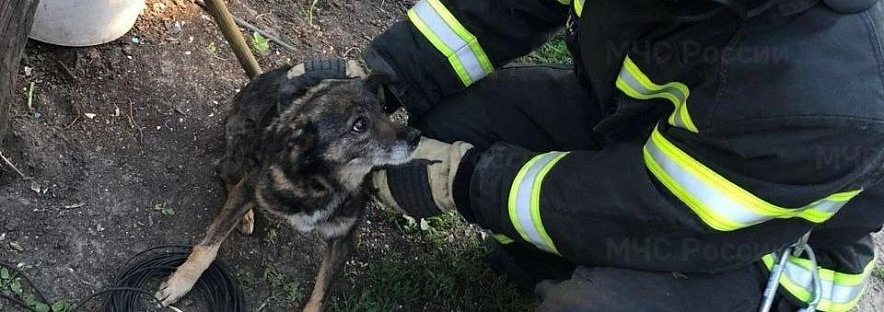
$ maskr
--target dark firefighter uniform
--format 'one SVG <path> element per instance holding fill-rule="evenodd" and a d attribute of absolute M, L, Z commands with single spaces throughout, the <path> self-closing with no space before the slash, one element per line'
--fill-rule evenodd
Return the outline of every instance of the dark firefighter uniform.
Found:
<path fill-rule="evenodd" d="M 855 306 L 868 284 L 875 254 L 870 234 L 884 225 L 884 62 L 884 6 L 877 1 L 750 0 L 686 1 L 634 0 L 422 0 L 408 11 L 408 17 L 375 39 L 364 55 L 369 68 L 392 76 L 388 90 L 411 114 L 410 123 L 432 138 L 448 142 L 466 141 L 477 147 L 466 155 L 452 187 L 458 211 L 470 220 L 494 232 L 499 239 L 532 246 L 582 268 L 573 273 L 600 282 L 606 280 L 603 270 L 614 270 L 630 286 L 630 272 L 648 272 L 646 281 L 657 284 L 655 272 L 677 272 L 704 283 L 684 285 L 693 291 L 676 300 L 721 301 L 738 285 L 759 294 L 777 252 L 812 230 L 809 245 L 816 249 L 823 289 L 820 311 L 845 311 Z M 575 68 L 503 66 L 536 48 L 563 26 Z M 807 259 L 792 257 L 780 281 L 780 295 L 795 307 L 810 300 L 812 289 Z M 647 289 L 647 298 L 667 297 L 636 277 L 626 301 L 648 300 L 637 289 Z M 421 217 L 439 213 L 412 199 L 411 212 Z M 738 311 L 757 309 L 756 304 L 729 306 Z M 681 308 L 716 306 L 681 302 Z M 564 293 L 587 286 L 571 285 Z"/>

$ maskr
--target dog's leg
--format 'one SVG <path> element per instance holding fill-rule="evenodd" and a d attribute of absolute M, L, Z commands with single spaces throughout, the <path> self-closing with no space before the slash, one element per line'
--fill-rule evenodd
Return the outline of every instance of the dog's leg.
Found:
<path fill-rule="evenodd" d="M 255 215 L 254 210 L 249 210 L 241 220 L 241 221 L 237 228 L 239 232 L 245 235 L 250 235 L 253 233 L 254 229 Z M 236 184 L 227 183 L 225 179 L 225 188 L 229 194 L 232 190 L 232 189 L 236 187 Z"/>
<path fill-rule="evenodd" d="M 353 240 L 355 236 L 357 225 L 353 225 L 345 235 L 341 237 L 329 239 L 323 257 L 311 296 L 302 312 L 320 312 L 327 292 L 336 278 L 341 274 L 341 270 L 348 259 L 353 248 Z"/>
<path fill-rule="evenodd" d="M 255 214 L 253 209 L 250 209 L 243 217 L 240 221 L 238 228 L 239 232 L 245 235 L 251 235 L 254 230 Z"/>
<path fill-rule="evenodd" d="M 178 267 L 171 277 L 160 286 L 160 290 L 155 294 L 156 298 L 162 301 L 163 306 L 167 306 L 175 302 L 185 295 L 193 286 L 202 274 L 209 266 L 215 258 L 221 244 L 245 214 L 252 209 L 254 203 L 246 200 L 246 178 L 230 190 L 220 214 L 214 220 L 202 241 L 194 247 L 185 263 Z"/>

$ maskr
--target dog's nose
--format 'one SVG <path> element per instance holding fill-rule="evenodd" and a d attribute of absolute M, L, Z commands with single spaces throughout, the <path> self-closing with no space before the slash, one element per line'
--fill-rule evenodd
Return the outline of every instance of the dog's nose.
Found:
<path fill-rule="evenodd" d="M 416 146 L 419 142 L 421 137 L 421 132 L 418 130 L 410 127 L 406 129 L 405 139 L 408 143 Z"/>

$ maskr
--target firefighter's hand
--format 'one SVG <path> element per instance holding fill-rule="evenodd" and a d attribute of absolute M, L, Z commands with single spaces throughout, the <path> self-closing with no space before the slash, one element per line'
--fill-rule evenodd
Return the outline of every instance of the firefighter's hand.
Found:
<path fill-rule="evenodd" d="M 419 144 L 412 161 L 402 165 L 387 168 L 374 172 L 372 176 L 372 185 L 377 191 L 377 197 L 386 205 L 397 209 L 415 218 L 425 218 L 456 209 L 452 193 L 452 187 L 454 178 L 462 158 L 473 146 L 464 142 L 456 142 L 449 144 L 424 137 Z"/>

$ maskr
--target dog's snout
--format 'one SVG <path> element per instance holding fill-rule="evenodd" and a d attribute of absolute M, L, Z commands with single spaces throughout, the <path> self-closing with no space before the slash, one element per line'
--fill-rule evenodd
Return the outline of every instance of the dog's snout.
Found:
<path fill-rule="evenodd" d="M 416 146 L 419 142 L 421 137 L 421 133 L 419 130 L 409 127 L 405 130 L 405 136 L 404 140 L 410 144 Z"/>

